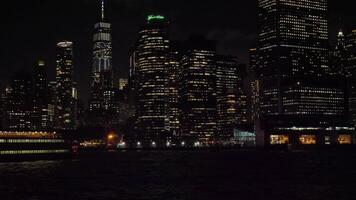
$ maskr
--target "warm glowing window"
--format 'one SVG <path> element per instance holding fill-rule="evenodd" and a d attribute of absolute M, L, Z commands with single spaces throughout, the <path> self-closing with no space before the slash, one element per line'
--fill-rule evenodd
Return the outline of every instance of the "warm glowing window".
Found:
<path fill-rule="evenodd" d="M 316 144 L 316 136 L 314 135 L 301 135 L 299 138 L 300 144 L 308 145 L 312 145 Z"/>
<path fill-rule="evenodd" d="M 338 140 L 339 144 L 351 144 L 352 142 L 352 140 L 351 135 L 339 135 Z"/>
<path fill-rule="evenodd" d="M 282 144 L 288 144 L 289 142 L 289 137 L 286 135 L 272 135 L 270 136 L 271 142 L 269 142 L 273 145 Z"/>

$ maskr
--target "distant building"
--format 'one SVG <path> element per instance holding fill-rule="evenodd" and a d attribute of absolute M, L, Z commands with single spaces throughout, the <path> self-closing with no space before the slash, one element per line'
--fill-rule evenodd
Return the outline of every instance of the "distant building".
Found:
<path fill-rule="evenodd" d="M 31 75 L 23 71 L 20 71 L 15 73 L 10 82 L 10 86 L 6 88 L 6 99 L 5 108 L 6 112 L 5 123 L 5 130 L 34 130 L 36 127 L 33 120 L 33 109 L 32 86 Z"/>
<path fill-rule="evenodd" d="M 57 55 L 56 78 L 56 105 L 55 112 L 56 118 L 55 120 L 56 124 L 56 128 L 62 130 L 71 130 L 76 129 L 76 115 L 75 111 L 76 103 L 75 99 L 73 97 L 73 89 L 75 85 L 73 78 L 73 43 L 69 41 L 65 41 L 57 43 Z"/>

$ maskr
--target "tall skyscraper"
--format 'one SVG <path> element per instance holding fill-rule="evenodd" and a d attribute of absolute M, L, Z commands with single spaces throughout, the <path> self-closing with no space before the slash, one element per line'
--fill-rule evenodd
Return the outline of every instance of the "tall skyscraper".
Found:
<path fill-rule="evenodd" d="M 117 102 L 115 102 L 116 96 L 115 98 L 116 93 L 114 89 L 113 75 L 112 58 L 112 47 L 111 28 L 111 24 L 105 21 L 105 15 L 104 0 L 101 0 L 101 17 L 99 22 L 94 25 L 93 49 L 93 53 L 92 78 L 90 95 L 89 104 L 89 120 L 91 125 L 99 126 L 103 126 L 108 129 L 113 128 L 114 124 L 114 120 L 117 113 Z"/>
<path fill-rule="evenodd" d="M 270 144 L 283 143 L 313 144 L 326 142 L 331 136 L 330 126 L 347 126 L 343 122 L 345 115 L 345 101 L 343 81 L 339 81 L 336 77 L 331 77 L 335 74 L 329 64 L 328 31 L 328 17 L 327 0 L 293 0 L 289 1 L 279 0 L 258 0 L 259 31 L 258 58 L 258 66 L 261 90 L 260 95 L 262 121 L 271 121 L 266 140 Z M 314 127 L 315 131 L 311 131 Z"/>
<path fill-rule="evenodd" d="M 92 111 L 96 110 L 101 111 L 106 107 L 110 106 L 106 104 L 110 101 L 104 99 L 104 93 L 107 91 L 112 89 L 113 85 L 112 57 L 112 51 L 111 28 L 111 24 L 106 22 L 105 23 L 104 4 L 104 0 L 102 0 L 101 18 L 99 22 L 95 24 L 94 28 L 95 28 L 93 40 L 94 44 L 93 49 L 93 57 L 92 78 L 90 106 L 90 110 Z"/>
<path fill-rule="evenodd" d="M 56 78 L 56 107 L 55 111 L 56 119 L 56 128 L 62 130 L 72 130 L 76 128 L 75 100 L 73 96 L 74 81 L 73 80 L 73 43 L 69 41 L 65 41 L 57 43 L 57 55 Z"/>
<path fill-rule="evenodd" d="M 45 62 L 41 60 L 39 60 L 34 69 L 33 88 L 33 110 L 34 125 L 36 126 L 36 130 L 46 130 L 50 128 L 49 124 L 48 101 L 49 100 L 48 93 L 48 87 Z"/>
<path fill-rule="evenodd" d="M 193 37 L 186 43 L 189 45 L 189 49 L 184 54 L 181 63 L 182 67 L 180 88 L 181 106 L 181 137 L 185 139 L 197 141 L 204 143 L 212 142 L 215 135 L 217 126 L 216 95 L 216 64 L 215 60 L 216 50 L 216 45 L 215 41 L 209 41 L 199 37 Z"/>
<path fill-rule="evenodd" d="M 328 64 L 328 23 L 327 0 L 294 0 L 290 1 L 276 0 L 258 0 L 259 32 L 259 45 L 258 49 L 260 76 L 263 80 L 261 95 L 261 110 L 263 114 L 270 115 L 283 114 L 285 105 L 283 103 L 283 90 L 284 80 L 291 79 L 302 78 L 308 76 L 314 76 L 321 77 L 332 72 Z"/>
<path fill-rule="evenodd" d="M 138 39 L 136 45 L 136 49 L 134 50 L 136 57 L 136 64 L 135 75 L 136 79 L 135 83 L 136 87 L 135 91 L 136 95 L 136 131 L 140 138 L 147 141 L 154 140 L 165 140 L 169 133 L 169 86 L 168 88 L 169 79 L 168 70 L 166 66 L 168 49 L 169 49 L 168 28 L 168 23 L 164 16 L 157 15 L 157 16 L 150 15 L 147 19 L 147 24 L 143 26 L 139 33 Z"/>

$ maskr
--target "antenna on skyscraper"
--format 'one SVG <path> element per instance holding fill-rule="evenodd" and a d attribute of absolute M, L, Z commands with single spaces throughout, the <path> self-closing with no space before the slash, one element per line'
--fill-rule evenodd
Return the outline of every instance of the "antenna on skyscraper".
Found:
<path fill-rule="evenodd" d="M 104 4 L 104 0 L 101 0 L 101 17 L 102 21 L 104 21 L 105 15 L 105 9 Z"/>

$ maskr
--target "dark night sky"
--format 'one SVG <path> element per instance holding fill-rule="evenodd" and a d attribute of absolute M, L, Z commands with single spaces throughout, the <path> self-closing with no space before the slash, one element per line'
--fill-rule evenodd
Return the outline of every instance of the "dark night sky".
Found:
<path fill-rule="evenodd" d="M 74 41 L 75 55 L 75 77 L 79 83 L 80 95 L 83 99 L 87 98 L 91 65 L 91 55 L 93 26 L 100 16 L 100 0 L 29 0 L 25 1 L 11 0 L 8 5 L 2 4 L 2 10 L 0 14 L 2 21 L 2 27 L 0 33 L 1 48 L 0 69 L 0 80 L 5 81 L 17 70 L 22 69 L 30 71 L 36 59 L 43 58 L 47 62 L 49 77 L 53 80 L 55 65 L 55 46 L 57 41 L 65 39 Z M 145 15 L 153 13 L 159 13 L 167 16 L 172 24 L 171 34 L 173 39 L 185 39 L 191 34 L 202 34 L 209 38 L 219 40 L 218 53 L 237 55 L 243 63 L 248 61 L 248 49 L 256 45 L 256 0 L 106 0 L 107 10 L 107 18 L 113 25 L 113 61 L 116 74 L 121 77 L 126 77 L 128 70 L 128 50 L 135 41 L 138 29 L 145 21 Z M 342 23 L 345 29 L 356 28 L 356 4 L 354 0 L 329 0 L 330 18 L 330 38 L 332 42 L 338 28 Z"/>

